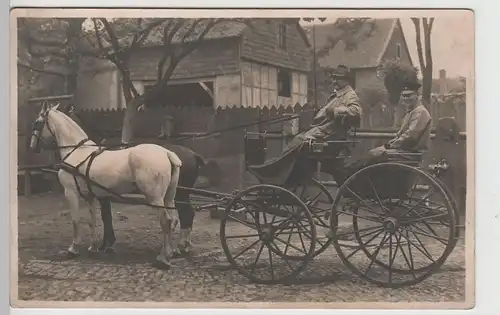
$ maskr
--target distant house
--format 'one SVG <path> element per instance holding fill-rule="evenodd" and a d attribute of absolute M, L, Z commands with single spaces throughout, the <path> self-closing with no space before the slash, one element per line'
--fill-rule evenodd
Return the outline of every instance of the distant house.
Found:
<path fill-rule="evenodd" d="M 344 64 L 350 68 L 354 78 L 352 83 L 354 88 L 358 91 L 368 88 L 378 88 L 385 89 L 383 81 L 377 77 L 377 68 L 383 60 L 396 58 L 405 64 L 413 65 L 403 30 L 399 19 L 367 19 L 355 34 L 343 35 L 343 31 L 333 24 L 316 24 L 314 32 L 315 50 L 317 55 L 316 66 L 317 81 L 316 85 L 318 104 L 322 105 L 330 93 L 331 89 L 329 82 L 325 74 L 331 69 L 340 64 Z M 312 42 L 312 26 L 307 26 L 307 31 Z"/>
<path fill-rule="evenodd" d="M 215 27 L 209 32 L 200 46 L 180 62 L 172 76 L 167 89 L 165 103 L 173 105 L 182 105 L 195 104 L 199 106 L 208 106 L 214 109 L 221 107 L 251 107 L 302 104 L 307 101 L 307 75 L 310 69 L 310 45 L 303 29 L 298 23 L 277 19 L 254 19 L 251 27 L 241 23 L 221 24 Z M 120 85 L 120 76 L 114 67 L 102 67 L 94 68 L 82 72 L 80 83 L 79 108 L 121 108 L 125 106 Z M 130 66 L 131 78 L 140 93 L 154 84 L 157 77 L 157 66 L 162 54 L 163 47 L 159 41 L 152 40 L 132 56 Z"/>

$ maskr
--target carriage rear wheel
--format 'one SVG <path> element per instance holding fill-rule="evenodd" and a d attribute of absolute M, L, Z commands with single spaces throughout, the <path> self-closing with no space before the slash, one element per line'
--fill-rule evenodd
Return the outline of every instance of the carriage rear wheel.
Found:
<path fill-rule="evenodd" d="M 256 185 L 240 192 L 234 198 L 227 206 L 221 223 L 220 230 L 221 245 L 228 260 L 238 272 L 254 282 L 265 284 L 286 283 L 292 281 L 302 272 L 313 257 L 316 241 L 316 232 L 314 220 L 308 208 L 295 194 L 281 187 L 270 185 Z"/>
<path fill-rule="evenodd" d="M 454 203 L 443 184 L 432 176 L 414 167 L 397 163 L 380 163 L 362 169 L 348 178 L 340 188 L 335 200 L 330 221 L 332 232 L 335 237 L 333 244 L 344 264 L 357 274 L 371 282 L 382 286 L 395 288 L 419 283 L 429 277 L 443 265 L 457 243 L 457 214 Z"/>

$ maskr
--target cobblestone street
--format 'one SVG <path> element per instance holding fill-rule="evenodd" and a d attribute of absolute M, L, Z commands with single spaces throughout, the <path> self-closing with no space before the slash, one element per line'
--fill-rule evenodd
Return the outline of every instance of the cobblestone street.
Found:
<path fill-rule="evenodd" d="M 115 254 L 100 253 L 91 257 L 85 250 L 80 257 L 68 261 L 63 254 L 71 242 L 71 229 L 69 212 L 62 196 L 46 194 L 29 198 L 19 197 L 19 300 L 116 301 L 197 301 L 224 302 L 249 301 L 354 302 L 407 301 L 430 302 L 442 301 L 451 302 L 462 302 L 465 298 L 465 265 L 464 246 L 461 240 L 440 271 L 418 285 L 401 289 L 386 289 L 380 288 L 353 274 L 338 258 L 333 246 L 310 263 L 301 275 L 297 285 L 254 285 L 229 267 L 219 241 L 219 220 L 210 220 L 208 212 L 196 213 L 193 237 L 195 252 L 192 258 L 175 260 L 175 268 L 168 271 L 158 270 L 151 265 L 159 250 L 159 228 L 155 213 L 147 213 L 144 207 L 113 204 L 113 210 L 117 241 Z M 88 242 L 88 228 L 84 239 Z M 98 230 L 102 233 L 100 218 Z"/>

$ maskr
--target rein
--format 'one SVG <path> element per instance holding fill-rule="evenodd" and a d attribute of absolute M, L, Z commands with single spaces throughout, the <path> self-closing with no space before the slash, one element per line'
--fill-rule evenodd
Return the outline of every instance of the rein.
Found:
<path fill-rule="evenodd" d="M 289 121 L 294 119 L 299 118 L 299 115 L 286 115 L 286 117 L 278 117 L 265 120 L 261 121 L 255 121 L 243 124 L 241 124 L 204 133 L 199 133 L 192 136 L 188 136 L 172 137 L 169 139 L 176 140 L 192 140 L 207 139 L 218 136 L 223 133 L 254 126 L 259 125 L 266 125 L 280 122 Z M 97 134 L 103 139 L 105 138 L 102 133 L 96 129 L 88 127 L 91 131 Z M 122 144 L 112 145 L 106 145 L 107 148 L 117 148 L 122 147 L 128 145 L 123 143 Z M 73 148 L 79 146 L 69 145 L 67 146 L 59 146 L 55 149 L 68 148 Z M 103 145 L 99 144 L 90 144 L 86 146 L 104 147 Z M 83 119 L 74 112 L 74 114 L 83 124 Z M 313 111 L 313 109 L 304 111 L 305 113 Z"/>

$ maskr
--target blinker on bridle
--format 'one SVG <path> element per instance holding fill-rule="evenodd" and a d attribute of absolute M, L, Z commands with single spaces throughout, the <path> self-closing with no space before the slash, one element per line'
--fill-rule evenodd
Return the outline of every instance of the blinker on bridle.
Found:
<path fill-rule="evenodd" d="M 43 129 L 47 122 L 48 114 L 48 110 L 47 110 L 42 114 L 33 122 L 32 127 L 32 137 L 36 137 L 37 141 L 36 147 L 34 149 L 36 153 L 40 152 L 41 146 L 41 145 L 40 141 L 42 136 L 41 136 Z M 55 136 L 54 134 L 48 125 L 47 124 L 47 128 L 51 134 L 53 138 L 52 142 L 53 142 L 57 148 L 57 145 L 55 142 Z M 44 107 L 48 106 L 48 102 L 44 102 L 43 107 Z"/>

